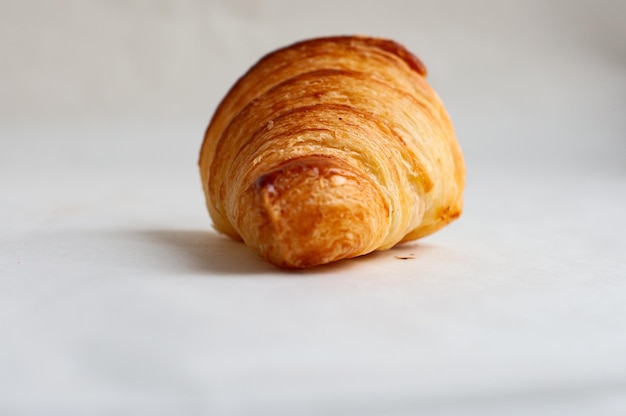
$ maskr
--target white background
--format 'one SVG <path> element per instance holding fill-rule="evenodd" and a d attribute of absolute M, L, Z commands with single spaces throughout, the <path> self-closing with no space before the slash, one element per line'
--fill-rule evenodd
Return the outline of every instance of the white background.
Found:
<path fill-rule="evenodd" d="M 326 1 L 247 0 L 227 1 L 23 1 L 1 0 L 0 5 L 0 415 L 144 414 L 279 415 L 413 414 L 428 415 L 619 415 L 626 413 L 626 5 L 625 1 Z M 303 272 L 281 272 L 238 244 L 212 233 L 195 164 L 204 130 L 214 109 L 233 82 L 262 55 L 278 47 L 312 36 L 353 33 L 390 37 L 404 44 L 426 62 L 430 81 L 446 103 L 465 154 L 468 171 L 465 213 L 459 221 L 432 237 L 369 256 Z M 395 258 L 413 254 L 413 261 Z"/>

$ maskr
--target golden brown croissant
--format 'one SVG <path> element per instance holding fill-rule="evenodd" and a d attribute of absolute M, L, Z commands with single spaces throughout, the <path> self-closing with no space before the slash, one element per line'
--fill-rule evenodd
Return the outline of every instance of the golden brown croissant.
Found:
<path fill-rule="evenodd" d="M 438 230 L 460 215 L 465 177 L 463 157 L 447 113 L 438 96 L 426 82 L 426 70 L 421 61 L 400 45 L 390 40 L 356 36 L 313 39 L 297 43 L 266 55 L 232 87 L 217 109 L 206 132 L 199 163 L 208 208 L 217 230 L 244 242 L 276 266 L 301 268 L 313 266 L 389 248 L 400 242 L 419 238 Z"/>

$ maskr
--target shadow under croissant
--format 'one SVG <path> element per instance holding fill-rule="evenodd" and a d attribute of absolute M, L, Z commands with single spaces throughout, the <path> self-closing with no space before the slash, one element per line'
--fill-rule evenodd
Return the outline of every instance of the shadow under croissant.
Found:
<path fill-rule="evenodd" d="M 370 262 L 379 261 L 386 257 L 401 260 L 412 260 L 416 258 L 418 253 L 429 247 L 423 244 L 411 243 L 400 245 L 386 251 L 378 251 L 352 259 L 347 259 L 307 269 L 282 269 L 271 264 L 256 254 L 243 243 L 234 241 L 226 237 L 210 231 L 164 229 L 160 230 L 138 230 L 134 231 L 139 237 L 147 239 L 153 244 L 163 245 L 160 250 L 171 251 L 171 255 L 178 258 L 187 264 L 187 271 L 201 274 L 210 273 L 234 275 L 241 274 L 265 274 L 270 273 L 288 276 L 319 274 L 323 274 L 352 269 L 358 273 L 358 267 Z"/>

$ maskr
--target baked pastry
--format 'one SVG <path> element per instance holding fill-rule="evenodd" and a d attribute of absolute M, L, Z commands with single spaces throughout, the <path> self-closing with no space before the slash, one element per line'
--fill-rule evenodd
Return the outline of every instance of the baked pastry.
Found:
<path fill-rule="evenodd" d="M 200 156 L 199 165 L 208 208 L 216 229 L 232 238 L 241 240 L 273 264 L 289 268 L 304 268 L 390 248 L 398 243 L 423 237 L 443 227 L 461 214 L 465 172 L 463 157 L 448 115 L 440 99 L 426 81 L 426 70 L 421 61 L 402 46 L 391 40 L 357 36 L 341 36 L 315 39 L 299 42 L 266 55 L 236 82 L 218 107 L 207 129 Z"/>

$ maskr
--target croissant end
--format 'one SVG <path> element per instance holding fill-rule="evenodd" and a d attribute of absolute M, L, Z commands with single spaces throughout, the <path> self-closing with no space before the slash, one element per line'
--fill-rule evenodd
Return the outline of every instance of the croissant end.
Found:
<path fill-rule="evenodd" d="M 240 204 L 249 208 L 241 212 L 238 227 L 242 232 L 242 237 L 249 246 L 256 247 L 260 254 L 276 265 L 289 268 L 305 268 L 345 258 L 354 257 L 375 249 L 371 242 L 380 240 L 381 224 L 387 221 L 389 211 L 383 196 L 373 183 L 363 179 L 363 175 L 354 174 L 349 166 L 342 166 L 341 162 L 319 157 L 291 160 L 279 168 L 258 178 L 243 194 Z"/>

